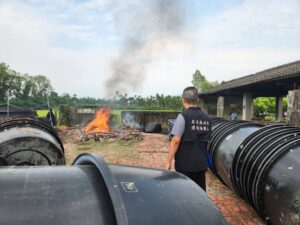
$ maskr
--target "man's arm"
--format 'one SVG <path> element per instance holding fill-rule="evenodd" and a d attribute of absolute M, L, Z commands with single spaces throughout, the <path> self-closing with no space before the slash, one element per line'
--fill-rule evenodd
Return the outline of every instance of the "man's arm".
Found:
<path fill-rule="evenodd" d="M 172 166 L 172 162 L 177 151 L 181 140 L 182 135 L 183 136 L 185 128 L 185 121 L 182 115 L 180 114 L 179 114 L 176 119 L 173 127 L 171 133 L 173 136 L 169 147 L 169 151 L 166 163 L 166 169 L 169 170 L 170 170 Z"/>
<path fill-rule="evenodd" d="M 177 151 L 180 143 L 181 137 L 179 136 L 173 136 L 173 137 L 170 144 L 169 151 L 167 159 L 166 168 L 167 170 L 171 170 L 172 164 L 172 162 L 174 158 L 175 154 Z"/>

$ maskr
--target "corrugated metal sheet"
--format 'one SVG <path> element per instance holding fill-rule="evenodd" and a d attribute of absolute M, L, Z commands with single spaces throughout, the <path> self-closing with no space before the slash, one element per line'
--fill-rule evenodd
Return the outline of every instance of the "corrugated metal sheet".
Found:
<path fill-rule="evenodd" d="M 290 63 L 286 64 L 272 68 L 253 74 L 236 79 L 222 83 L 221 85 L 217 87 L 200 93 L 199 96 L 204 95 L 216 93 L 225 90 L 244 86 L 261 82 L 269 81 L 278 79 L 282 79 L 290 77 L 299 75 L 300 77 L 300 60 Z"/>

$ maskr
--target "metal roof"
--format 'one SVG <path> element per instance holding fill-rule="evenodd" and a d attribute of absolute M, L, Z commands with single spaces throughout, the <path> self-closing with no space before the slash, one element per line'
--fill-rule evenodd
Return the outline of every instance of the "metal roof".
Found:
<path fill-rule="evenodd" d="M 27 108 L 24 108 L 16 106 L 10 104 L 9 107 L 10 114 L 11 113 L 33 113 L 33 111 Z M 0 113 L 7 113 L 7 104 L 0 104 Z"/>
<path fill-rule="evenodd" d="M 271 81 L 288 78 L 296 76 L 300 76 L 300 60 L 297 61 L 282 65 L 272 68 L 246 76 L 221 83 L 220 85 L 212 89 L 199 93 L 199 96 L 213 94 L 227 90 L 241 87 L 258 83 L 261 83 Z"/>

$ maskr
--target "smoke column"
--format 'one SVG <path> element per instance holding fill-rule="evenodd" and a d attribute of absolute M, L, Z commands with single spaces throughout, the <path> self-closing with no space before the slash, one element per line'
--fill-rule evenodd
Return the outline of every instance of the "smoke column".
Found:
<path fill-rule="evenodd" d="M 111 67 L 112 73 L 109 79 L 105 81 L 105 86 L 107 97 L 111 97 L 117 92 L 123 94 L 135 91 L 142 87 L 143 83 L 147 74 L 147 67 L 153 60 L 163 49 L 169 38 L 180 38 L 183 32 L 184 18 L 185 17 L 184 8 L 181 0 L 145 0 L 141 1 L 120 1 L 114 5 L 114 16 L 115 28 L 123 39 L 122 44 L 122 48 L 118 56 L 114 59 L 112 61 Z"/>

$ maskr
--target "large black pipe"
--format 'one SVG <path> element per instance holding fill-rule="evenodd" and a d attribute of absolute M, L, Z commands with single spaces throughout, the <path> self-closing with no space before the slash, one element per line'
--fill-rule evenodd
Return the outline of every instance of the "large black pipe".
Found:
<path fill-rule="evenodd" d="M 225 220 L 220 212 L 207 196 L 204 191 L 188 178 L 178 173 L 169 171 L 116 165 L 107 165 L 99 156 L 91 154 L 83 154 L 76 158 L 72 166 L 42 167 L 4 167 L 0 169 L 0 224 L 11 225 L 19 224 L 44 225 L 54 224 L 59 225 L 158 225 L 226 225 Z"/>
<path fill-rule="evenodd" d="M 212 135 L 211 142 L 209 150 L 212 156 L 213 162 L 213 166 L 212 171 L 223 183 L 232 188 L 236 188 L 231 184 L 233 183 L 231 169 L 233 158 L 235 154 L 237 149 L 245 138 L 254 132 L 258 130 L 261 126 L 251 122 L 235 121 L 220 121 L 212 126 Z"/>
<path fill-rule="evenodd" d="M 64 152 L 63 145 L 54 128 L 47 123 L 31 117 L 14 117 L 0 121 L 0 165 L 13 165 L 22 166 L 45 165 L 65 165 Z"/>
<path fill-rule="evenodd" d="M 237 122 L 231 121 L 215 120 L 213 123 L 212 139 L 209 151 L 211 152 L 213 159 L 213 172 L 219 177 L 221 181 L 232 189 L 236 191 L 251 204 L 267 223 L 275 225 L 282 224 L 289 225 L 300 224 L 300 141 L 300 128 L 277 125 L 262 127 L 251 122 Z"/>

